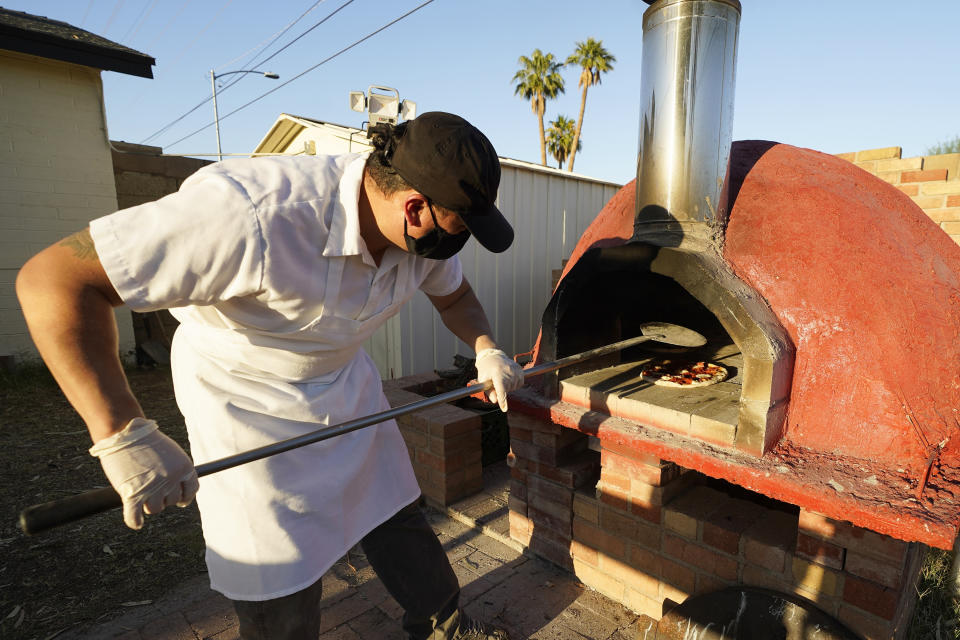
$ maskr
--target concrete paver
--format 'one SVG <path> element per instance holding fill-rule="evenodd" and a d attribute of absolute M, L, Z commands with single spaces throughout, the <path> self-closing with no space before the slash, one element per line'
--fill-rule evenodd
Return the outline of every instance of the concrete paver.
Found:
<path fill-rule="evenodd" d="M 472 499 L 465 509 L 426 510 L 428 519 L 441 541 L 462 587 L 461 604 L 469 615 L 507 629 L 512 639 L 551 640 L 632 640 L 653 620 L 636 614 L 584 586 L 572 574 L 540 559 L 521 553 L 503 526 L 506 506 L 499 486 L 493 486 L 485 497 Z M 121 639 L 126 640 L 233 640 L 237 638 L 237 620 L 229 600 L 210 590 L 205 575 L 184 583 L 157 602 L 134 609 L 109 622 L 59 635 L 57 640 Z M 400 619 L 403 611 L 385 589 L 357 548 L 334 565 L 323 578 L 323 608 L 320 640 L 404 640 Z"/>

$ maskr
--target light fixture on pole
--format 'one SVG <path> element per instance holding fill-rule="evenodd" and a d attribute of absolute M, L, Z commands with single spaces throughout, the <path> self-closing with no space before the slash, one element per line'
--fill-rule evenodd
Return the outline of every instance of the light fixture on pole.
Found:
<path fill-rule="evenodd" d="M 371 85 L 368 89 L 367 94 L 361 91 L 349 91 L 349 102 L 351 110 L 368 113 L 368 138 L 369 136 L 369 127 L 380 123 L 397 124 L 400 119 L 408 120 L 416 117 L 416 103 L 408 100 L 401 101 L 397 90 L 393 88 Z"/>
<path fill-rule="evenodd" d="M 255 73 L 260 74 L 267 78 L 274 79 L 279 79 L 279 75 L 273 72 L 256 70 L 242 70 L 230 71 L 218 74 L 214 74 L 214 70 L 210 70 L 214 111 L 215 115 L 215 122 L 217 145 L 218 161 L 222 161 L 221 142 L 220 138 L 219 121 L 217 102 L 217 98 L 216 79 L 227 75 L 236 74 Z"/>

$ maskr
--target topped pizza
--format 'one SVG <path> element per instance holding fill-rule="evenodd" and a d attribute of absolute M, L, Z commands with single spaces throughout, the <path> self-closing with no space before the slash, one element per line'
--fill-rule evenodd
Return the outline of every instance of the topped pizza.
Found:
<path fill-rule="evenodd" d="M 642 370 L 641 374 L 643 379 L 659 386 L 686 388 L 707 386 L 726 380 L 728 373 L 725 367 L 705 362 L 679 362 L 663 361 L 662 363 L 650 366 Z"/>

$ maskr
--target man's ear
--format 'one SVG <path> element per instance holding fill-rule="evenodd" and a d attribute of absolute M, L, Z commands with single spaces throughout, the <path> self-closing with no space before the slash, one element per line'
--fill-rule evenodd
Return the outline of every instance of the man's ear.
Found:
<path fill-rule="evenodd" d="M 422 226 L 422 217 L 426 214 L 428 207 L 426 198 L 421 194 L 416 191 L 412 192 L 403 199 L 403 211 L 408 225 L 414 227 L 418 227 Z"/>

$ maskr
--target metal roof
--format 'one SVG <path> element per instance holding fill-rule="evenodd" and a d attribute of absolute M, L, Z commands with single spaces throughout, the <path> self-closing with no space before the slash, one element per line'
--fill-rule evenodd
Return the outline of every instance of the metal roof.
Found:
<path fill-rule="evenodd" d="M 153 78 L 151 66 L 155 64 L 155 58 L 64 22 L 0 7 L 0 49 L 23 53 L 141 77 Z"/>

